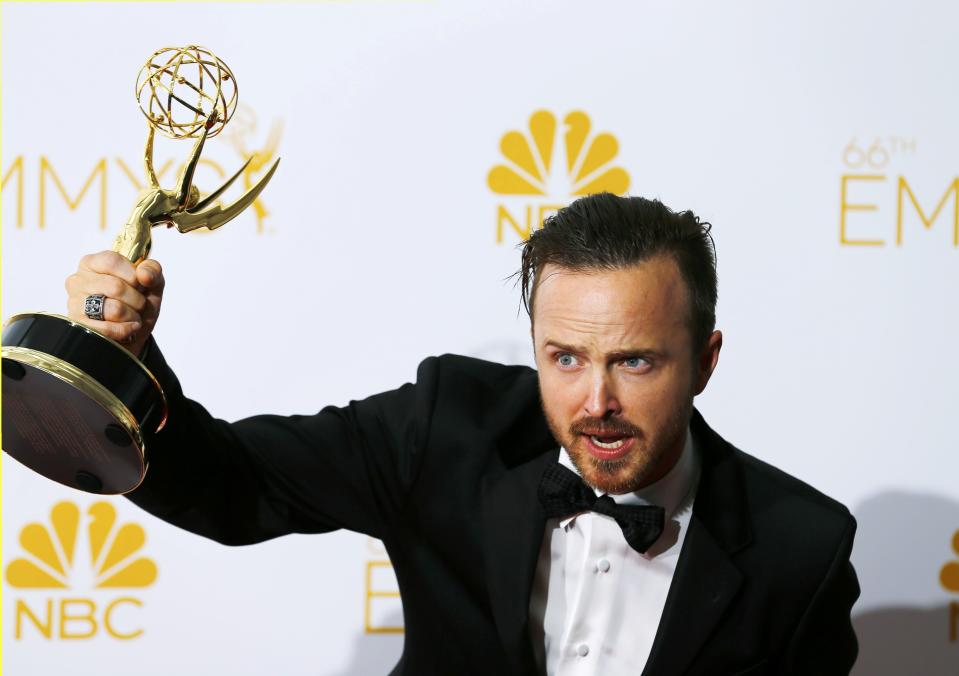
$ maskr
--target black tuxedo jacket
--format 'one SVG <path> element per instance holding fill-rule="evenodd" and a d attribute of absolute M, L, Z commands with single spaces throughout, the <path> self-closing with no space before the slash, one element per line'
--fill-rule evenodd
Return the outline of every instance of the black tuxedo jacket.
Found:
<path fill-rule="evenodd" d="M 406 631 L 403 656 L 393 673 L 407 675 L 536 674 L 528 622 L 528 606 L 536 559 L 544 536 L 545 520 L 536 496 L 543 468 L 560 453 L 540 410 L 536 371 L 450 355 L 426 359 L 418 368 L 417 383 L 309 416 L 256 416 L 232 424 L 212 418 L 200 405 L 187 399 L 153 343 L 144 360 L 164 386 L 171 407 L 167 428 L 146 440 L 151 464 L 145 481 L 129 498 L 166 521 L 229 545 L 249 544 L 292 532 L 309 533 L 345 528 L 381 539 L 389 552 L 401 590 Z M 803 483 L 734 448 L 711 430 L 697 412 L 690 424 L 702 461 L 702 471 L 688 530 L 647 666 L 646 675 L 806 674 L 820 676 L 848 673 L 858 652 L 849 612 L 860 591 L 849 559 L 856 523 L 846 508 Z"/>

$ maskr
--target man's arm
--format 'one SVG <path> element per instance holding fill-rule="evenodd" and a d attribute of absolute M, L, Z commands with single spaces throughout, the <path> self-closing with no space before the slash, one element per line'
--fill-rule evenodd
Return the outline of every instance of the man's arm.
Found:
<path fill-rule="evenodd" d="M 831 564 L 799 622 L 785 652 L 779 673 L 786 675 L 804 676 L 813 674 L 817 676 L 848 675 L 854 665 L 858 652 L 858 643 L 851 621 L 851 609 L 860 593 L 858 579 L 850 561 L 850 557 L 856 526 L 856 520 L 850 515 L 848 525 L 841 539 Z"/>
<path fill-rule="evenodd" d="M 313 416 L 258 415 L 231 424 L 214 418 L 201 405 L 186 398 L 155 343 L 151 343 L 143 359 L 162 385 L 169 403 L 168 423 L 161 432 L 144 437 L 150 465 L 144 483 L 126 496 L 151 513 L 175 525 L 226 544 L 249 544 L 288 533 L 321 532 L 344 528 L 382 538 L 392 520 L 402 514 L 410 487 L 415 479 L 431 418 L 439 362 L 433 357 L 420 364 L 417 382 L 341 407 L 328 407 Z"/>
<path fill-rule="evenodd" d="M 342 527 L 380 537 L 401 513 L 420 464 L 432 415 L 439 364 L 437 359 L 427 359 L 419 368 L 417 385 L 409 385 L 339 408 L 328 407 L 311 416 L 257 416 L 231 424 L 214 418 L 199 404 L 184 397 L 180 385 L 150 335 L 158 319 L 164 286 L 163 272 L 158 262 L 149 259 L 136 266 L 115 252 L 109 251 L 83 257 L 77 271 L 67 279 L 69 317 L 119 341 L 145 362 L 164 388 L 169 407 L 168 423 L 160 433 L 144 435 L 149 467 L 144 483 L 127 497 L 141 506 L 175 525 L 231 545 L 251 543 L 292 532 L 322 532 Z M 107 296 L 103 320 L 91 320 L 83 314 L 84 298 L 93 293 Z"/>

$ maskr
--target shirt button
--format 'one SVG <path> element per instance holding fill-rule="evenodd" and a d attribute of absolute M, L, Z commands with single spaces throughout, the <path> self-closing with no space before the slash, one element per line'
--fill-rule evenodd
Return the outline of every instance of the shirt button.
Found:
<path fill-rule="evenodd" d="M 580 657 L 584 657 L 588 655 L 589 651 L 589 646 L 584 643 L 578 645 L 576 649 L 577 653 Z"/>
<path fill-rule="evenodd" d="M 610 567 L 610 563 L 607 559 L 603 558 L 597 562 L 597 568 L 599 571 L 604 573 L 609 571 Z"/>

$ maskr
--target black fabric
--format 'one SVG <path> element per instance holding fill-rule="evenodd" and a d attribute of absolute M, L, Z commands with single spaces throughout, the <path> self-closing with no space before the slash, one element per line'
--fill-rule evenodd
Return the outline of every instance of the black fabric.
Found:
<path fill-rule="evenodd" d="M 201 406 L 186 397 L 154 344 L 146 363 L 163 384 L 171 410 L 165 430 L 147 438 L 152 460 L 145 482 L 128 498 L 166 521 L 226 544 L 249 544 L 288 533 L 316 533 L 343 527 L 382 539 L 400 585 L 406 631 L 403 655 L 393 674 L 537 674 L 530 638 L 528 599 L 547 518 L 536 493 L 546 466 L 557 461 L 559 450 L 542 415 L 535 370 L 449 355 L 427 359 L 419 366 L 416 383 L 308 416 L 257 416 L 233 423 L 215 419 Z M 783 676 L 848 674 L 858 650 L 849 612 L 860 591 L 849 559 L 856 522 L 843 505 L 727 443 L 694 411 L 690 425 L 702 466 L 688 529 L 644 675 L 711 676 L 745 673 Z"/>
<path fill-rule="evenodd" d="M 660 536 L 664 526 L 664 508 L 653 505 L 620 505 L 607 495 L 599 496 L 575 473 L 559 463 L 552 463 L 544 470 L 538 491 L 538 496 L 547 518 L 563 518 L 587 511 L 592 511 L 613 518 L 621 529 L 628 544 L 639 553 L 645 553 Z"/>

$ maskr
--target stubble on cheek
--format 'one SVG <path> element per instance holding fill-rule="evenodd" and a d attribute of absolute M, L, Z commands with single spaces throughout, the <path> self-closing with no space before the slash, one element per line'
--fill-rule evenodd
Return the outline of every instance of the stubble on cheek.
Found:
<path fill-rule="evenodd" d="M 647 449 L 641 446 L 641 439 L 636 439 L 637 446 L 626 457 L 615 459 L 603 459 L 595 457 L 587 451 L 579 449 L 575 452 L 570 452 L 571 459 L 588 484 L 607 493 L 618 494 L 631 492 L 643 484 L 649 475 L 654 471 L 656 463 L 652 462 Z"/>
<path fill-rule="evenodd" d="M 543 405 L 543 411 L 553 436 L 567 451 L 571 460 L 587 484 L 606 493 L 621 494 L 634 491 L 650 483 L 650 479 L 663 471 L 662 462 L 678 459 L 688 423 L 691 403 L 687 407 L 679 406 L 675 414 L 664 422 L 661 436 L 652 439 L 633 423 L 623 420 L 623 424 L 632 428 L 635 446 L 625 457 L 614 459 L 597 458 L 584 447 L 585 441 L 576 430 L 583 425 L 583 421 L 575 421 L 567 427 L 561 426 Z"/>
<path fill-rule="evenodd" d="M 647 420 L 644 429 L 626 418 L 601 419 L 597 418 L 582 418 L 560 421 L 547 406 L 543 393 L 544 384 L 541 377 L 539 384 L 540 405 L 554 439 L 566 449 L 574 465 L 588 484 L 604 492 L 618 494 L 630 492 L 650 483 L 650 479 L 663 471 L 662 464 L 671 459 L 678 459 L 692 407 L 692 397 L 688 402 L 674 401 L 674 408 L 664 417 L 657 420 Z M 614 459 L 599 458 L 588 452 L 583 434 L 603 431 L 634 437 L 634 446 L 625 457 Z M 646 405 L 646 409 L 664 409 L 653 402 Z M 662 395 L 661 399 L 674 398 Z"/>
<path fill-rule="evenodd" d="M 581 435 L 573 430 L 579 425 L 575 421 L 567 428 L 560 425 L 545 407 L 541 399 L 541 405 L 549 427 L 555 440 L 566 449 L 573 463 L 586 483 L 593 487 L 608 493 L 618 493 L 629 492 L 635 484 L 648 476 L 649 466 L 648 450 L 643 446 L 643 434 L 637 429 L 632 430 L 638 436 L 635 440 L 636 448 L 623 458 L 611 459 L 596 458 L 583 447 L 584 441 Z"/>

